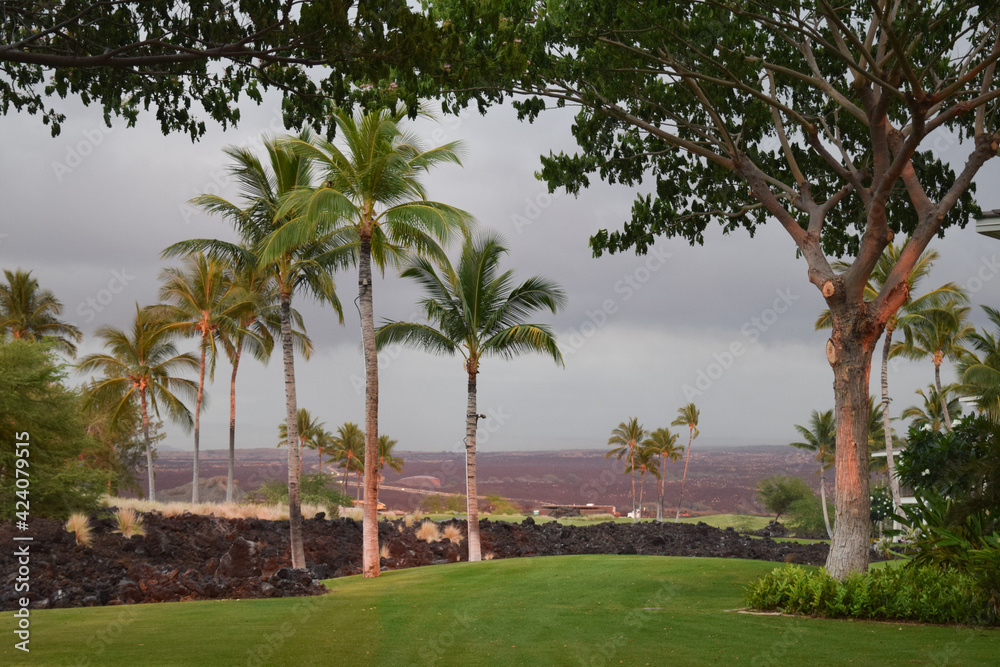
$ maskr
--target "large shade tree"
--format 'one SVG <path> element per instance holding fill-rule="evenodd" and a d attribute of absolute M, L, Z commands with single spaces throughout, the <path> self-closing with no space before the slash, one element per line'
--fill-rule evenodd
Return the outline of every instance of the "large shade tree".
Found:
<path fill-rule="evenodd" d="M 761 0 L 692 0 L 680 3 L 638 3 L 627 0 L 590 0 L 540 3 L 530 0 L 472 6 L 459 0 L 436 0 L 432 5 L 456 36 L 451 43 L 464 67 L 452 68 L 453 87 L 481 97 L 521 95 L 520 110 L 530 118 L 545 108 L 545 98 L 579 109 L 573 129 L 580 151 L 544 157 L 541 175 L 549 184 L 578 194 L 594 177 L 633 186 L 647 180 L 622 231 L 601 231 L 591 240 L 595 252 L 647 249 L 657 236 L 678 236 L 697 244 L 713 218 L 729 231 L 775 221 L 786 231 L 808 268 L 808 279 L 824 297 L 834 320 L 826 352 L 833 373 L 837 430 L 837 521 L 826 569 L 838 579 L 867 568 L 870 537 L 866 406 L 872 352 L 889 319 L 907 299 L 907 277 L 932 238 L 951 224 L 965 225 L 978 208 L 971 202 L 971 182 L 999 148 L 995 64 L 1000 55 L 1000 5 L 970 0 L 942 3 L 905 2 L 901 0 L 769 2 Z M 887 243 L 902 232 L 910 239 L 874 300 L 865 300 L 865 287 Z M 942 162 L 931 148 L 938 139 L 957 140 L 957 171 Z M 835 271 L 830 258 L 845 255 L 853 258 L 847 271 Z M 513 53 L 520 56 L 521 69 L 512 69 Z"/>
<path fill-rule="evenodd" d="M 290 437 L 295 440 L 297 409 L 294 364 L 294 349 L 307 352 L 306 337 L 296 334 L 296 327 L 302 331 L 302 322 L 292 305 L 294 295 L 308 294 L 321 302 L 330 303 L 342 322 L 342 311 L 331 272 L 343 263 L 343 253 L 337 241 L 327 236 L 321 236 L 286 245 L 266 258 L 262 256 L 262 247 L 272 233 L 288 220 L 277 214 L 283 197 L 296 188 L 312 185 L 312 174 L 308 161 L 280 145 L 276 139 L 265 137 L 263 159 L 246 149 L 228 146 L 225 151 L 232 161 L 229 170 L 241 190 L 242 201 L 234 203 L 215 195 L 201 195 L 192 201 L 211 214 L 220 215 L 229 220 L 240 238 L 241 243 L 212 239 L 193 239 L 175 244 L 164 251 L 165 256 L 182 255 L 192 252 L 204 252 L 207 256 L 225 261 L 231 266 L 260 266 L 266 271 L 276 282 L 286 404 L 285 419 Z M 305 568 L 302 526 L 298 447 L 288 447 L 289 522 L 292 568 Z"/>
<path fill-rule="evenodd" d="M 270 260 L 286 250 L 327 234 L 342 241 L 342 248 L 351 249 L 358 267 L 359 303 L 365 371 L 365 498 L 363 528 L 363 576 L 376 577 L 380 571 L 377 525 L 378 370 L 374 323 L 372 261 L 381 269 L 405 259 L 411 252 L 441 255 L 438 243 L 467 228 L 472 220 L 468 213 L 442 203 L 428 200 L 420 177 L 427 170 L 443 163 L 460 163 L 457 142 L 429 148 L 402 124 L 406 112 L 383 110 L 352 116 L 341 109 L 334 113 L 340 144 L 320 139 L 290 139 L 285 145 L 298 156 L 313 163 L 321 184 L 295 188 L 284 199 L 276 217 L 284 221 L 264 246 L 264 260 Z"/>
<path fill-rule="evenodd" d="M 561 365 L 564 360 L 548 325 L 526 322 L 537 311 L 550 310 L 553 314 L 566 303 L 565 293 L 556 283 L 537 275 L 519 284 L 515 284 L 513 270 L 501 271 L 500 262 L 507 249 L 501 236 L 485 231 L 465 238 L 457 268 L 446 258 L 439 259 L 436 268 L 425 258 L 415 258 L 401 276 L 415 281 L 423 290 L 424 295 L 418 305 L 430 323 L 388 322 L 376 330 L 376 346 L 398 343 L 423 349 L 438 354 L 461 355 L 467 383 L 467 404 L 464 422 L 465 428 L 469 561 L 481 560 L 478 509 L 476 466 L 476 438 L 479 415 L 477 405 L 477 381 L 482 359 L 493 356 L 508 359 L 527 353 L 542 353 Z"/>
<path fill-rule="evenodd" d="M 188 428 L 193 422 L 190 410 L 183 402 L 197 397 L 198 383 L 178 375 L 186 371 L 196 371 L 199 367 L 198 359 L 188 353 L 179 353 L 172 341 L 178 333 L 148 308 L 140 308 L 136 303 L 136 313 L 130 331 L 104 326 L 95 332 L 95 336 L 103 341 L 107 352 L 88 355 L 79 362 L 78 369 L 86 373 L 98 372 L 100 376 L 86 388 L 90 400 L 107 405 L 110 423 L 129 418 L 129 411 L 137 406 L 139 410 L 145 447 L 149 498 L 154 501 L 156 497 L 153 448 L 150 432 L 150 409 L 159 418 L 161 406 L 166 414 Z"/>
<path fill-rule="evenodd" d="M 57 317 L 62 313 L 63 305 L 50 290 L 40 288 L 37 280 L 31 277 L 31 271 L 17 270 L 4 270 L 6 284 L 0 283 L 0 338 L 8 335 L 14 339 L 49 342 L 54 348 L 71 356 L 76 355 L 76 343 L 82 339 L 82 333 L 76 326 L 62 321 Z"/>

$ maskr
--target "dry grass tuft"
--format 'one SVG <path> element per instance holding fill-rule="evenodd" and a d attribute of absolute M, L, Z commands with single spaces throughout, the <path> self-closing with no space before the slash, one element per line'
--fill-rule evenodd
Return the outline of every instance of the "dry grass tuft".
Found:
<path fill-rule="evenodd" d="M 487 561 L 490 560 L 494 559 L 495 555 L 493 552 L 488 551 L 482 554 L 482 559 Z"/>
<path fill-rule="evenodd" d="M 449 524 L 445 526 L 443 533 L 443 538 L 448 540 L 453 543 L 458 544 L 465 538 L 461 528 L 453 524 Z"/>
<path fill-rule="evenodd" d="M 391 555 L 390 550 L 388 544 L 384 544 L 380 546 L 380 559 L 390 559 Z"/>
<path fill-rule="evenodd" d="M 417 516 L 413 514 L 406 514 L 403 519 L 403 523 L 407 528 L 412 527 L 414 523 L 417 519 Z"/>
<path fill-rule="evenodd" d="M 359 522 L 363 521 L 363 508 L 359 507 L 351 508 L 347 508 L 341 507 L 339 511 L 339 516 L 343 518 L 350 518 L 355 521 Z"/>
<path fill-rule="evenodd" d="M 277 520 L 287 520 L 289 516 L 287 504 L 263 505 L 248 503 L 244 504 L 230 503 L 201 503 L 197 504 L 177 502 L 156 502 L 147 500 L 118 498 L 106 496 L 102 500 L 103 505 L 130 509 L 142 513 L 158 512 L 165 517 L 179 516 L 186 513 L 215 516 L 231 519 L 240 519 L 253 518 L 272 521 Z M 304 517 L 310 518 L 321 512 L 329 513 L 328 509 L 321 505 L 303 504 L 300 511 Z"/>
<path fill-rule="evenodd" d="M 120 507 L 115 514 L 115 519 L 117 526 L 116 532 L 121 533 L 124 538 L 129 539 L 136 535 L 145 535 L 145 530 L 141 516 L 136 510 L 130 507 Z"/>
<path fill-rule="evenodd" d="M 429 543 L 434 542 L 439 542 L 442 538 L 441 532 L 437 524 L 429 520 L 425 520 L 416 531 L 416 537 Z"/>
<path fill-rule="evenodd" d="M 93 539 L 93 530 L 90 524 L 89 519 L 85 514 L 79 513 L 72 513 L 65 524 L 66 531 L 75 534 L 76 544 L 87 547 L 91 546 Z"/>

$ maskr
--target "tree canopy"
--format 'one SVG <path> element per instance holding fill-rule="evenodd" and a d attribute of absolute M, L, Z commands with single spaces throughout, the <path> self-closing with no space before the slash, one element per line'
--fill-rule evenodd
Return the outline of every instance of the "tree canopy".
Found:
<path fill-rule="evenodd" d="M 389 83 L 384 91 L 352 84 L 357 79 L 418 79 L 424 73 L 438 71 L 438 26 L 419 10 L 412 9 L 405 0 L 317 3 L 288 0 L 142 2 L 71 0 L 67 2 L 4 2 L 0 11 L 0 110 L 5 115 L 12 108 L 40 116 L 56 136 L 66 116 L 51 102 L 53 97 L 75 96 L 86 105 L 99 104 L 110 127 L 112 114 L 134 125 L 140 112 L 154 110 L 164 134 L 180 130 L 195 139 L 204 134 L 206 117 L 226 125 L 239 121 L 241 97 L 261 103 L 263 90 L 276 89 L 286 94 L 285 121 L 291 128 L 311 124 L 318 129 L 328 121 L 329 102 L 343 103 L 380 93 L 396 98 L 401 87 Z M 407 102 L 414 107 L 417 99 L 412 93 Z M 202 112 L 191 108 L 197 99 Z"/>

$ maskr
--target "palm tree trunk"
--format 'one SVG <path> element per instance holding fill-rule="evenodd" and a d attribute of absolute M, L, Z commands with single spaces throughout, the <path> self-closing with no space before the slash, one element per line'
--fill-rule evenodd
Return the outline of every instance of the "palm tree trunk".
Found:
<path fill-rule="evenodd" d="M 380 560 L 378 543 L 376 469 L 378 454 L 378 374 L 374 327 L 371 261 L 371 230 L 366 233 L 362 231 L 359 258 L 359 301 L 365 368 L 365 461 L 364 465 L 365 493 L 363 524 L 363 543 L 362 564 L 363 574 L 365 578 L 377 577 L 380 573 Z"/>
<path fill-rule="evenodd" d="M 242 338 L 238 345 L 233 361 L 233 368 L 231 380 L 230 411 L 229 453 L 226 494 L 226 502 L 229 503 L 233 502 L 233 492 L 235 460 L 234 452 L 235 448 L 235 425 L 236 403 L 236 378 L 242 350 Z"/>
<path fill-rule="evenodd" d="M 468 396 L 466 420 L 466 443 L 467 505 L 468 557 L 470 562 L 477 562 L 481 560 L 481 544 L 479 526 L 476 467 L 476 438 L 478 417 L 477 408 L 477 388 L 476 379 L 478 371 L 474 367 L 474 363 L 471 359 L 468 363 Z"/>
<path fill-rule="evenodd" d="M 294 355 L 291 326 L 291 294 L 282 291 L 280 305 L 281 333 L 286 401 L 286 434 L 288 445 L 288 475 L 290 542 L 290 552 L 293 570 L 305 568 L 305 560 L 302 536 L 302 526 L 298 448 L 291 444 L 298 441 L 296 392 L 294 370 Z"/>
<path fill-rule="evenodd" d="M 675 523 L 679 522 L 680 511 L 684 493 L 684 489 L 686 481 L 686 475 L 688 468 L 691 447 L 693 440 L 694 426 L 689 426 L 689 442 L 685 457 L 685 464 L 682 479 L 682 483 L 675 519 Z"/>
<path fill-rule="evenodd" d="M 935 371 L 935 381 L 939 397 L 941 404 L 945 427 L 948 432 L 952 432 L 952 425 L 947 403 L 948 403 L 947 397 L 942 390 L 940 375 L 940 367 L 942 362 L 942 358 L 936 354 L 934 359 Z"/>
<path fill-rule="evenodd" d="M 663 501 L 665 485 L 665 476 L 666 456 L 664 455 L 660 457 L 662 462 L 661 464 L 660 477 L 658 487 L 659 492 L 658 496 L 657 515 L 657 522 L 663 522 Z"/>
<path fill-rule="evenodd" d="M 887 326 L 884 337 L 881 365 L 882 414 L 887 460 L 887 479 L 893 501 L 894 513 L 900 513 L 901 500 L 898 480 L 895 474 L 894 454 L 889 409 L 890 399 L 888 389 L 888 362 L 893 332 L 893 327 Z M 826 529 L 830 532 L 828 523 Z"/>
<path fill-rule="evenodd" d="M 822 461 L 821 463 L 820 474 L 821 488 L 820 492 L 822 509 L 826 530 L 829 538 L 832 539 L 833 535 L 832 529 L 830 523 L 825 491 L 825 478 Z"/>
<path fill-rule="evenodd" d="M 643 505 L 644 489 L 644 479 L 645 471 L 643 470 L 640 474 L 640 492 L 638 509 L 639 511 L 636 519 L 637 523 L 640 518 L 641 518 Z"/>
<path fill-rule="evenodd" d="M 203 336 L 201 349 L 199 375 L 199 384 L 196 405 L 194 428 L 193 482 L 192 483 L 192 504 L 199 504 L 199 487 L 200 483 L 199 474 L 199 448 L 200 426 L 200 417 L 204 391 L 204 381 L 206 361 L 206 350 L 204 337 Z"/>
<path fill-rule="evenodd" d="M 637 524 L 638 520 L 636 514 L 636 499 L 634 477 L 634 441 L 630 441 L 630 471 L 632 491 L 632 512 L 633 522 Z"/>
<path fill-rule="evenodd" d="M 347 494 L 347 485 L 349 477 L 351 459 L 348 455 L 347 461 L 345 465 L 343 481 L 342 486 L 342 490 L 345 495 Z"/>
<path fill-rule="evenodd" d="M 152 445 L 149 433 L 149 418 L 148 414 L 146 393 L 145 389 L 140 389 L 141 415 L 142 415 L 143 431 L 146 452 L 149 495 L 149 500 L 156 501 L 155 482 L 155 475 Z"/>

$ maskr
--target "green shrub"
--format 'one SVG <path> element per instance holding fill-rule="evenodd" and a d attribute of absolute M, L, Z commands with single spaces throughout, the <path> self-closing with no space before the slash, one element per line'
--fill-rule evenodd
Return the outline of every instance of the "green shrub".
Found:
<path fill-rule="evenodd" d="M 498 494 L 486 495 L 482 510 L 495 514 L 511 515 L 520 513 L 520 509 L 516 504 L 509 500 Z"/>
<path fill-rule="evenodd" d="M 767 510 L 775 514 L 775 522 L 783 514 L 796 502 L 813 495 L 812 491 L 804 481 L 797 477 L 785 476 L 773 476 L 761 480 L 756 487 L 758 498 Z"/>
<path fill-rule="evenodd" d="M 330 509 L 337 507 L 353 507 L 353 499 L 332 488 L 336 481 L 333 476 L 323 473 L 314 473 L 303 476 L 300 481 L 300 499 L 303 504 L 323 505 Z M 288 502 L 288 488 L 287 481 L 279 480 L 269 480 L 264 482 L 250 494 L 250 499 L 254 502 L 265 504 L 282 504 Z"/>
<path fill-rule="evenodd" d="M 826 538 L 827 536 L 820 497 L 814 493 L 792 503 L 788 509 L 786 523 L 792 534 L 801 537 Z M 832 504 L 828 502 L 828 514 L 832 525 L 835 515 L 835 510 Z"/>
<path fill-rule="evenodd" d="M 964 573 L 927 566 L 908 565 L 904 567 L 888 568 L 853 574 L 841 582 L 829 576 L 825 570 L 786 565 L 773 571 L 746 588 L 744 595 L 745 603 L 752 609 L 771 610 L 835 618 L 850 618 L 874 620 L 902 620 L 937 623 L 980 624 L 998 624 L 1000 618 L 991 610 L 988 598 L 975 588 L 972 578 Z"/>

